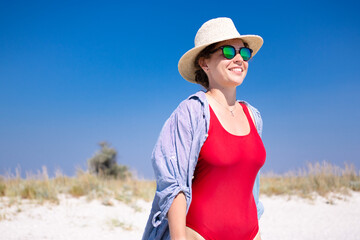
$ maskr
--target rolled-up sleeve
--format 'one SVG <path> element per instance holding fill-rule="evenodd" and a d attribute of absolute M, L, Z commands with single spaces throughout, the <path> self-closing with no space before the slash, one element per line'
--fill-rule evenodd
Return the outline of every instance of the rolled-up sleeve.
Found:
<path fill-rule="evenodd" d="M 190 150 L 192 138 L 192 128 L 190 118 L 190 114 L 185 104 L 180 104 L 164 125 L 152 154 L 152 161 L 157 183 L 157 189 L 154 197 L 158 199 L 158 210 L 154 215 L 152 221 L 153 226 L 156 227 L 166 218 L 170 207 L 175 197 L 181 192 L 185 193 L 188 209 L 191 197 L 191 192 L 188 180 L 188 171 Z"/>

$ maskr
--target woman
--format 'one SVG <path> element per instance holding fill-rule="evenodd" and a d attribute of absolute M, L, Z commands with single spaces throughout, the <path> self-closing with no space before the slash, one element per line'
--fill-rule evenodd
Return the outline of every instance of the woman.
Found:
<path fill-rule="evenodd" d="M 152 160 L 157 182 L 157 188 L 148 222 L 142 239 L 185 239 L 189 240 L 218 239 L 260 239 L 258 221 L 264 209 L 258 199 L 259 191 L 259 170 L 264 163 L 266 153 L 260 137 L 262 129 L 262 122 L 259 112 L 248 103 L 236 101 L 236 89 L 243 81 L 247 73 L 250 60 L 262 46 L 263 41 L 261 37 L 254 35 L 240 35 L 230 18 L 216 18 L 204 23 L 197 33 L 195 39 L 195 46 L 181 57 L 178 67 L 181 75 L 188 81 L 200 84 L 206 88 L 206 93 L 200 91 L 183 101 L 165 123 L 153 152 Z"/>

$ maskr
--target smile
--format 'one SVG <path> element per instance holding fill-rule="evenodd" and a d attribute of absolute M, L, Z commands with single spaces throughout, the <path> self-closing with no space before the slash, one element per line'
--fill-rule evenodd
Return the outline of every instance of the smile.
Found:
<path fill-rule="evenodd" d="M 231 69 L 230 70 L 230 71 L 237 72 L 243 72 L 243 69 L 241 68 L 233 68 Z"/>

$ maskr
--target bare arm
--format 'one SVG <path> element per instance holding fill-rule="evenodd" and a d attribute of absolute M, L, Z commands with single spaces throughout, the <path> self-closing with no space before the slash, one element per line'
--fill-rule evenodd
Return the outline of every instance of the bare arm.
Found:
<path fill-rule="evenodd" d="M 260 231 L 259 231 L 255 237 L 254 240 L 261 240 Z"/>
<path fill-rule="evenodd" d="M 185 232 L 186 226 L 186 199 L 184 193 L 180 192 L 175 198 L 168 212 L 168 219 L 170 232 L 171 240 L 185 240 L 186 238 L 186 230 Z"/>

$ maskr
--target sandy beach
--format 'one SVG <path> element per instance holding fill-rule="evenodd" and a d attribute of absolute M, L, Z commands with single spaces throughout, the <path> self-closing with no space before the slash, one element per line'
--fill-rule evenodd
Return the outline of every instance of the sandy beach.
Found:
<path fill-rule="evenodd" d="M 266 208 L 263 216 L 260 220 L 260 228 L 263 240 L 289 239 L 296 240 L 314 240 L 318 239 L 335 240 L 345 239 L 350 240 L 360 240 L 360 228 L 358 227 L 360 222 L 360 193 L 352 193 L 352 197 L 338 197 L 342 199 L 333 198 L 330 203 L 327 199 L 319 197 L 313 201 L 292 197 L 290 200 L 286 197 L 262 197 L 261 200 Z"/>
<path fill-rule="evenodd" d="M 136 240 L 141 239 L 143 229 L 151 207 L 151 203 L 140 200 L 134 203 L 126 204 L 112 199 L 104 201 L 96 200 L 89 201 L 84 197 L 80 198 L 68 197 L 62 195 L 59 204 L 48 203 L 40 205 L 23 200 L 19 203 L 13 203 L 10 207 L 8 198 L 0 198 L 0 240 L 23 240 L 34 239 L 38 240 L 45 239 L 68 240 L 85 239 L 89 240 L 102 239 Z M 295 197 L 276 196 L 272 197 L 260 196 L 266 211 L 260 221 L 262 240 L 276 240 L 280 239 L 305 240 L 321 239 L 332 240 L 344 239 L 351 240 L 360 239 L 360 229 L 358 225 L 360 221 L 360 193 L 353 191 L 352 196 L 342 197 L 334 197 L 332 201 L 319 197 L 312 201 Z"/>

